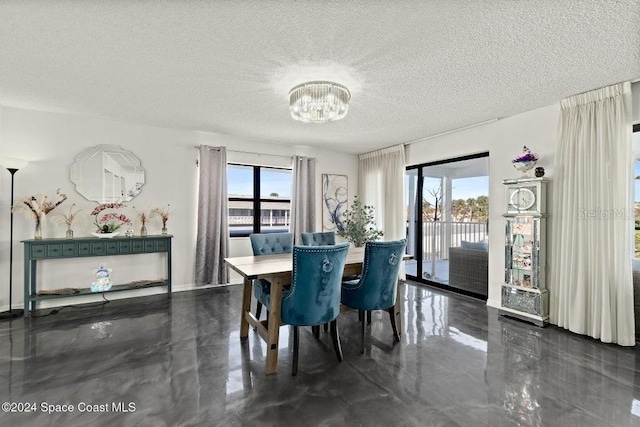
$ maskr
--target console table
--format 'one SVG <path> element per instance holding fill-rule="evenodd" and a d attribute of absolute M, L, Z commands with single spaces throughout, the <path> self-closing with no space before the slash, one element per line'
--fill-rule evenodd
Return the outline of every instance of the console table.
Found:
<path fill-rule="evenodd" d="M 93 292 L 88 288 L 72 294 L 48 295 L 37 295 L 36 287 L 37 267 L 37 261 L 42 260 L 121 255 L 129 255 L 155 253 L 166 253 L 166 263 L 167 277 L 164 281 L 140 286 L 135 286 L 128 284 L 113 285 L 111 289 L 104 292 L 114 292 L 163 286 L 167 286 L 167 293 L 171 298 L 171 243 L 172 235 L 157 235 L 145 237 L 117 237 L 109 239 L 104 239 L 92 237 L 68 239 L 55 239 L 27 240 L 21 241 L 24 245 L 24 317 L 30 317 L 29 303 L 32 312 L 36 309 L 36 303 L 43 300 L 97 294 L 101 292 Z"/>

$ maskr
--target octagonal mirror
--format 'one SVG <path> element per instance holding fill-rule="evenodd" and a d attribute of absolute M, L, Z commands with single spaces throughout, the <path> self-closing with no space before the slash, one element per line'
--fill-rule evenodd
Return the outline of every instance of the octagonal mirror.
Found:
<path fill-rule="evenodd" d="M 84 150 L 75 157 L 75 161 L 70 168 L 70 177 L 78 192 L 88 200 L 100 203 L 108 203 L 129 201 L 139 194 L 145 182 L 145 171 L 141 166 L 140 160 L 130 151 L 114 145 L 99 145 Z"/>

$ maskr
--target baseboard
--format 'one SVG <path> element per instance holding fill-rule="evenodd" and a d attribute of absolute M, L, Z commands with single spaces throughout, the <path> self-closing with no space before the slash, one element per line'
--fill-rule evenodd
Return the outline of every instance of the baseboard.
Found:
<path fill-rule="evenodd" d="M 101 293 L 97 293 L 92 295 L 64 298 L 59 298 L 48 300 L 38 302 L 38 309 L 43 309 L 68 305 L 74 305 L 99 302 L 104 300 Z M 106 293 L 104 297 L 110 300 L 115 300 L 145 296 L 166 294 L 166 287 L 156 287 L 154 288 L 140 289 L 123 292 Z M 231 286 L 242 284 L 242 280 L 233 280 L 227 284 L 219 284 L 199 286 L 191 284 L 172 285 L 172 293 L 197 290 Z M 13 309 L 23 309 L 23 302 L 13 303 Z M 0 312 L 9 311 L 9 304 L 0 307 Z"/>

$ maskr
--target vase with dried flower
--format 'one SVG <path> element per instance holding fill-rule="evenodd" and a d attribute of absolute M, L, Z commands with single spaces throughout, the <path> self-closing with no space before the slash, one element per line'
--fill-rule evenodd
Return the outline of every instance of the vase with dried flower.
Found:
<path fill-rule="evenodd" d="M 103 212 L 106 210 L 115 210 L 127 206 L 121 203 L 105 203 L 100 205 L 99 205 L 91 211 L 91 216 L 94 216 L 94 223 L 97 227 L 97 231 L 91 234 L 99 238 L 109 238 L 117 236 L 120 233 L 117 231 L 122 225 L 131 224 L 131 220 L 126 215 L 115 212 Z"/>
<path fill-rule="evenodd" d="M 54 198 L 49 199 L 48 196 L 36 195 L 22 199 L 16 202 L 12 208 L 14 212 L 20 212 L 29 218 L 33 218 L 35 222 L 34 240 L 38 240 L 42 239 L 42 223 L 45 219 L 47 214 L 64 202 L 67 198 L 67 194 L 60 193 L 60 189 L 58 189 Z"/>
<path fill-rule="evenodd" d="M 168 204 L 166 208 L 161 208 L 157 207 L 152 209 L 151 212 L 151 217 L 155 216 L 159 216 L 162 222 L 162 228 L 161 232 L 163 236 L 168 234 L 167 224 L 169 217 L 169 209 L 170 205 Z"/>
<path fill-rule="evenodd" d="M 75 209 L 76 205 L 75 203 L 71 205 L 68 213 L 60 213 L 53 217 L 53 221 L 58 224 L 62 225 L 63 224 L 67 226 L 66 237 L 68 239 L 73 239 L 74 233 L 72 228 L 73 224 L 77 217 L 77 215 L 83 210 Z"/>
<path fill-rule="evenodd" d="M 136 209 L 137 213 L 137 217 L 141 224 L 140 235 L 142 237 L 146 237 L 147 235 L 147 231 L 146 224 L 150 216 L 147 212 L 148 211 L 139 211 Z"/>

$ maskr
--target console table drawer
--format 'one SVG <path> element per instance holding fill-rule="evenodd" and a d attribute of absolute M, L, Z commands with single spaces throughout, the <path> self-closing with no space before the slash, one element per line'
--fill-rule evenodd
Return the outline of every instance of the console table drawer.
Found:
<path fill-rule="evenodd" d="M 91 255 L 91 243 L 85 242 L 83 242 L 78 244 L 78 255 L 83 256 L 87 256 Z"/>
<path fill-rule="evenodd" d="M 156 250 L 159 252 L 163 252 L 167 250 L 167 244 L 168 246 L 167 240 L 157 240 L 156 243 Z"/>
<path fill-rule="evenodd" d="M 120 254 L 126 254 L 131 253 L 132 244 L 131 243 L 133 242 L 127 241 L 122 241 L 118 242 L 118 250 Z"/>
<path fill-rule="evenodd" d="M 94 255 L 102 255 L 106 254 L 106 244 L 107 243 L 99 241 L 101 242 L 97 242 L 91 243 L 91 254 Z"/>
<path fill-rule="evenodd" d="M 66 243 L 64 244 L 63 245 L 63 255 L 66 256 L 70 256 L 72 257 L 77 255 L 77 245 L 74 243 Z"/>
<path fill-rule="evenodd" d="M 47 245 L 47 257 L 58 257 L 62 256 L 62 244 L 58 243 L 52 243 Z"/>
<path fill-rule="evenodd" d="M 106 250 L 107 254 L 117 254 L 118 252 L 118 242 L 111 241 L 107 241 L 106 246 Z"/>
<path fill-rule="evenodd" d="M 144 252 L 150 252 L 148 253 L 155 252 L 156 242 L 155 240 L 146 240 L 148 241 L 144 241 Z"/>
<path fill-rule="evenodd" d="M 35 244 L 31 246 L 31 257 L 34 258 L 46 258 L 46 245 L 44 244 Z"/>

